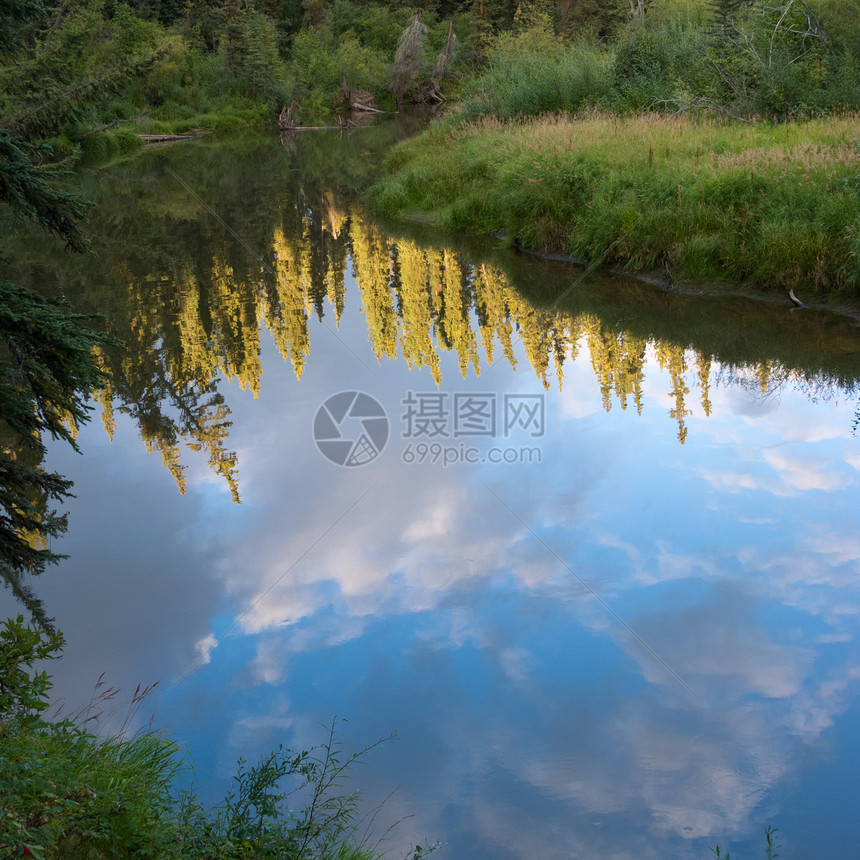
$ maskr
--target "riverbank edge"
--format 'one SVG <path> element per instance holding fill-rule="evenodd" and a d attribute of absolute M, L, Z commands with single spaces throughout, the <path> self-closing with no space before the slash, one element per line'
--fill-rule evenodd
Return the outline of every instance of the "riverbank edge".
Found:
<path fill-rule="evenodd" d="M 661 288 L 662 292 L 691 297 L 736 297 L 784 307 L 791 311 L 805 310 L 834 313 L 855 320 L 860 326 L 860 301 L 857 305 L 830 303 L 813 299 L 804 302 L 805 308 L 800 308 L 794 304 L 788 294 L 757 291 L 742 284 L 725 281 L 668 281 L 665 271 L 658 269 L 636 272 L 630 272 L 621 265 L 614 264 L 604 267 L 600 267 L 558 251 L 542 251 L 516 246 L 517 252 L 541 259 L 564 263 L 586 270 L 598 271 L 620 278 L 630 279 Z M 509 241 L 506 235 L 496 233 L 492 237 L 504 242 Z"/>

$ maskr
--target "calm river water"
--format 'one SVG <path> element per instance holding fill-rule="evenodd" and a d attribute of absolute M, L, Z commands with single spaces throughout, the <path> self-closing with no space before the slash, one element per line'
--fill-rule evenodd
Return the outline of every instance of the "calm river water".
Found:
<path fill-rule="evenodd" d="M 108 168 L 82 172 L 82 192 L 98 202 L 89 229 L 98 257 L 75 259 L 44 238 L 19 254 L 19 278 L 101 313 L 127 349 L 102 356 L 114 379 L 79 438 L 83 456 L 53 445 L 47 464 L 76 482 L 68 536 L 54 547 L 71 557 L 32 584 L 69 642 L 55 670 L 57 698 L 79 707 L 99 676 L 131 693 L 137 683 L 161 682 L 140 713 L 190 748 L 203 797 L 222 797 L 238 757 L 252 761 L 280 743 L 300 748 L 323 741 L 333 714 L 348 752 L 396 731 L 352 776 L 370 810 L 396 789 L 374 824 L 376 834 L 406 815 L 381 845 L 399 858 L 410 843 L 442 840 L 438 856 L 449 860 L 708 857 L 718 842 L 736 857 L 763 856 L 765 826 L 776 825 L 783 858 L 855 858 L 860 836 L 860 638 L 860 439 L 856 438 L 860 331 L 846 319 L 775 303 L 691 298 L 450 236 L 379 226 L 362 210 L 359 194 L 401 128 L 386 126 L 342 136 L 322 131 L 290 142 L 264 136 L 202 140 L 149 151 Z"/>

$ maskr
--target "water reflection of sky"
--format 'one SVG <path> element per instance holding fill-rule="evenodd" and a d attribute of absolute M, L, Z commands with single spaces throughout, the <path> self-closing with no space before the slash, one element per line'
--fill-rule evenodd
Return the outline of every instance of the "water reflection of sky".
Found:
<path fill-rule="evenodd" d="M 347 749 L 399 732 L 355 777 L 371 804 L 400 788 L 387 805 L 386 822 L 409 812 L 390 844 L 441 837 L 449 844 L 440 855 L 453 858 L 706 857 L 715 842 L 760 851 L 765 824 L 779 825 L 784 857 L 850 857 L 857 842 L 858 654 L 858 440 L 850 437 L 853 404 L 815 401 L 790 388 L 765 398 L 752 388 L 714 385 L 710 418 L 693 405 L 686 445 L 678 445 L 666 378 L 651 359 L 646 370 L 645 409 L 605 412 L 587 354 L 568 368 L 563 392 L 548 392 L 541 464 L 433 466 L 401 463 L 401 401 L 408 391 L 437 391 L 428 373 L 373 359 L 357 301 L 352 301 L 337 330 L 313 325 L 311 357 L 301 383 L 265 339 L 261 396 L 221 383 L 234 416 L 230 444 L 238 453 L 243 504 L 238 507 L 203 459 L 189 459 L 188 494 L 180 497 L 158 457 L 146 453 L 131 422 L 120 415 L 113 444 L 95 421 L 80 434 L 84 458 L 55 447 L 50 465 L 76 482 L 70 533 L 58 548 L 72 557 L 37 586 L 69 641 L 57 674 L 57 696 L 80 703 L 100 672 L 124 689 L 161 678 L 157 723 L 191 748 L 202 790 L 216 798 L 239 756 L 250 759 L 281 742 L 301 747 L 321 741 L 330 714 L 342 715 Z M 365 390 L 386 406 L 394 432 L 382 456 L 363 468 L 341 469 L 321 458 L 310 437 L 314 413 L 330 393 Z M 530 370 L 515 374 L 503 360 L 464 381 L 451 354 L 443 355 L 443 392 L 542 393 Z"/>

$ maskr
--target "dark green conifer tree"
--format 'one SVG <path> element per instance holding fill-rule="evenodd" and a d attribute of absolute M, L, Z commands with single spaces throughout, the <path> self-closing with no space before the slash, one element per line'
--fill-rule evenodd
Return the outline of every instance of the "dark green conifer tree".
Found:
<path fill-rule="evenodd" d="M 51 623 L 28 581 L 61 557 L 48 547 L 48 541 L 66 530 L 66 517 L 49 507 L 70 495 L 71 482 L 41 465 L 45 452 L 45 435 L 65 440 L 76 449 L 75 435 L 78 425 L 87 419 L 89 392 L 104 381 L 92 349 L 114 341 L 91 327 L 91 319 L 75 313 L 63 300 L 46 298 L 20 285 L 0 280 L 0 577 L 41 626 L 49 628 Z M 50 147 L 29 143 L 5 119 L 0 125 L 0 215 L 10 221 L 31 220 L 42 226 L 48 233 L 64 240 L 69 249 L 82 252 L 88 247 L 79 225 L 88 203 L 53 186 L 61 171 L 39 165 L 51 156 Z M 17 24 L 15 31 L 5 30 L 2 48 L 7 56 L 23 47 L 22 40 L 30 15 L 45 13 L 41 5 L 23 0 L 1 0 L 0 20 Z"/>

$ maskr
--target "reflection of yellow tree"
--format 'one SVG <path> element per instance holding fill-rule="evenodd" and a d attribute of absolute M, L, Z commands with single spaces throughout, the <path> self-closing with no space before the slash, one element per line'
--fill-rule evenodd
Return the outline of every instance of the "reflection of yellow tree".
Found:
<path fill-rule="evenodd" d="M 259 331 L 257 320 L 257 307 L 255 291 L 247 284 L 238 281 L 231 266 L 215 258 L 212 267 L 211 294 L 212 298 L 210 305 L 214 326 L 215 349 L 222 362 L 221 370 L 229 380 L 235 377 L 243 389 L 250 389 L 256 397 L 259 393 L 261 371 Z"/>
<path fill-rule="evenodd" d="M 711 358 L 705 356 L 697 351 L 696 356 L 699 383 L 701 390 L 701 401 L 703 410 L 706 417 L 710 417 L 712 405 L 709 398 L 710 384 Z"/>
<path fill-rule="evenodd" d="M 98 365 L 105 373 L 105 379 L 103 387 L 93 392 L 94 398 L 101 408 L 101 417 L 104 428 L 111 442 L 113 442 L 116 429 L 116 422 L 113 405 L 113 389 L 111 377 L 109 372 L 110 364 L 109 358 L 102 347 L 97 346 L 92 349 L 95 360 Z"/>
<path fill-rule="evenodd" d="M 335 196 L 330 190 L 323 195 L 323 201 L 326 212 L 326 218 L 323 229 L 328 232 L 333 241 L 326 241 L 327 252 L 325 256 L 325 278 L 327 297 L 335 312 L 336 323 L 338 327 L 345 304 L 345 278 L 347 247 L 346 242 L 339 240 L 348 222 L 348 213 L 341 211 L 336 205 Z"/>
<path fill-rule="evenodd" d="M 684 375 L 686 368 L 686 349 L 682 346 L 656 341 L 656 355 L 661 369 L 668 370 L 672 386 L 670 394 L 674 399 L 674 408 L 669 411 L 669 416 L 678 421 L 678 440 L 682 445 L 685 441 L 688 430 L 684 419 L 692 413 L 685 408 L 685 399 L 690 390 L 686 383 Z"/>
<path fill-rule="evenodd" d="M 448 348 L 453 348 L 458 355 L 461 374 L 465 378 L 470 363 L 476 375 L 480 375 L 480 369 L 476 338 L 470 316 L 471 301 L 466 291 L 466 280 L 463 269 L 457 255 L 453 251 L 445 250 L 428 255 L 432 261 L 433 302 L 439 322 L 438 335 L 440 341 Z"/>
<path fill-rule="evenodd" d="M 429 367 L 434 380 L 438 384 L 441 380 L 439 358 L 431 334 L 433 316 L 429 282 L 429 266 L 425 251 L 416 243 L 410 240 L 394 240 L 400 278 L 395 288 L 398 294 L 402 329 L 400 341 L 402 356 L 410 367 Z"/>
<path fill-rule="evenodd" d="M 644 378 L 644 367 L 647 345 L 646 341 L 622 331 L 606 329 L 595 316 L 583 315 L 590 357 L 600 389 L 603 406 L 608 412 L 611 408 L 613 392 L 617 398 L 622 409 L 626 409 L 628 398 L 632 396 L 637 413 L 641 414 L 642 404 L 642 385 Z"/>
<path fill-rule="evenodd" d="M 388 239 L 370 223 L 361 211 L 354 211 L 350 220 L 350 243 L 355 277 L 361 295 L 362 307 L 368 328 L 369 336 L 373 351 L 379 362 L 383 357 L 395 358 L 397 350 L 397 318 L 391 288 L 391 277 L 389 263 L 390 254 Z"/>
<path fill-rule="evenodd" d="M 178 269 L 172 281 L 166 278 L 139 284 L 130 279 L 127 297 L 129 313 L 127 330 L 114 332 L 125 342 L 125 349 L 117 353 L 99 353 L 98 360 L 111 370 L 112 383 L 99 394 L 106 431 L 112 439 L 115 427 L 114 402 L 119 402 L 119 411 L 132 416 L 137 423 L 147 451 L 158 452 L 181 492 L 186 492 L 185 468 L 181 461 L 181 444 L 208 452 L 210 465 L 225 478 L 234 500 L 238 501 L 236 454 L 225 449 L 229 425 L 229 410 L 215 389 L 218 372 L 238 377 L 242 385 L 256 391 L 259 386 L 259 348 L 254 303 L 231 293 L 242 293 L 242 285 L 234 285 L 228 266 L 213 266 L 212 299 L 205 302 L 214 330 L 208 334 L 201 317 L 203 299 L 198 279 L 189 271 Z"/>
<path fill-rule="evenodd" d="M 266 325 L 283 357 L 290 361 L 298 379 L 302 377 L 310 347 L 309 342 L 307 300 L 301 277 L 301 272 L 297 262 L 301 254 L 288 239 L 283 228 L 279 227 L 274 230 L 273 240 L 276 280 L 273 294 L 265 304 L 263 314 Z"/>
<path fill-rule="evenodd" d="M 494 338 L 498 339 L 504 354 L 511 366 L 515 368 L 516 364 L 512 343 L 513 327 L 508 302 L 512 289 L 503 274 L 496 268 L 487 264 L 480 264 L 474 273 L 474 288 L 478 322 L 488 364 L 492 363 L 494 354 Z"/>
<path fill-rule="evenodd" d="M 401 355 L 411 367 L 428 367 L 436 383 L 441 381 L 440 352 L 455 351 L 461 375 L 481 372 L 479 341 L 489 366 L 499 347 L 509 365 L 516 368 L 513 334 L 517 330 L 527 360 L 545 388 L 554 374 L 561 390 L 565 361 L 575 359 L 582 344 L 587 346 L 605 410 L 617 402 L 623 410 L 632 401 L 638 414 L 642 409 L 647 340 L 623 330 L 604 326 L 596 316 L 538 309 L 519 294 L 502 271 L 489 263 L 471 264 L 453 250 L 385 236 L 357 206 L 346 212 L 338 208 L 334 193 L 324 193 L 316 211 L 304 201 L 271 235 L 274 272 L 254 261 L 241 273 L 222 250 L 213 251 L 207 267 L 177 261 L 169 275 L 139 283 L 127 272 L 123 273 L 129 286 L 127 329 L 114 332 L 127 344 L 125 353 L 100 353 L 99 360 L 111 366 L 114 383 L 98 393 L 105 430 L 113 438 L 116 408 L 135 417 L 148 450 L 157 451 L 183 493 L 187 481 L 180 454 L 182 445 L 207 454 L 210 468 L 223 478 L 238 502 L 236 453 L 227 450 L 231 411 L 216 388 L 219 376 L 234 379 L 257 396 L 261 385 L 260 324 L 266 325 L 281 353 L 301 379 L 310 354 L 309 331 L 311 313 L 322 319 L 328 303 L 338 324 L 345 306 L 346 260 L 349 252 L 372 347 L 378 361 Z M 673 403 L 668 415 L 677 421 L 679 442 L 686 440 L 687 357 L 682 346 L 659 342 L 653 345 L 660 367 L 669 373 Z M 703 411 L 710 416 L 711 358 L 697 353 L 695 359 Z M 763 393 L 778 371 L 765 362 L 755 369 Z"/>
<path fill-rule="evenodd" d="M 769 389 L 771 380 L 773 373 L 773 364 L 769 360 L 758 364 L 756 368 L 756 376 L 759 382 L 761 394 L 763 396 L 767 394 Z"/>

